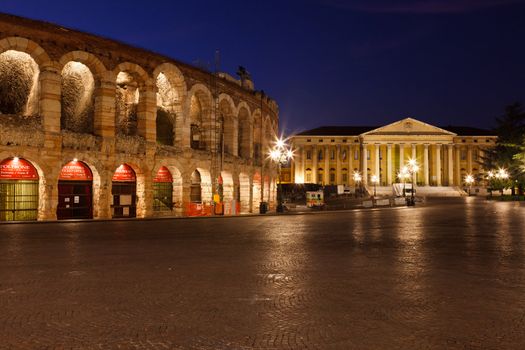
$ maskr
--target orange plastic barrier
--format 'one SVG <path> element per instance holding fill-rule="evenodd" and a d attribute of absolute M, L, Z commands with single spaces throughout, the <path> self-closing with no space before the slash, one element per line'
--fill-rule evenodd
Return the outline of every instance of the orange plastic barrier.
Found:
<path fill-rule="evenodd" d="M 211 216 L 212 214 L 213 206 L 199 203 L 188 203 L 186 206 L 185 211 L 185 215 L 188 216 Z"/>

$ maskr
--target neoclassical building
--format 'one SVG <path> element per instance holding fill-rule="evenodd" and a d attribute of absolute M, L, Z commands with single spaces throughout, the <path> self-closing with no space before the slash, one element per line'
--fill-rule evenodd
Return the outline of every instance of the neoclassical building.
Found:
<path fill-rule="evenodd" d="M 289 174 L 283 173 L 283 177 L 293 183 L 315 183 L 325 185 L 355 185 L 353 177 L 354 172 L 360 172 L 364 184 L 369 184 L 372 176 L 376 175 L 379 180 L 379 186 L 389 186 L 398 181 L 397 174 L 409 159 L 415 159 L 420 167 L 416 177 L 417 185 L 430 187 L 461 186 L 466 173 L 479 177 L 483 172 L 481 161 L 483 150 L 494 145 L 497 138 L 493 132 L 477 128 L 463 127 L 437 127 L 412 118 L 406 118 L 382 127 L 354 127 L 350 126 L 322 127 L 302 132 L 291 137 L 291 143 L 296 152 Z"/>
<path fill-rule="evenodd" d="M 208 215 L 214 202 L 224 213 L 255 212 L 261 201 L 274 202 L 276 170 L 266 159 L 265 153 L 278 130 L 278 108 L 276 102 L 254 88 L 251 77 L 242 69 L 238 80 L 225 73 L 213 73 L 155 53 L 48 23 L 0 14 L 0 220 L 44 220 L 78 218 L 147 217 L 162 215 Z"/>

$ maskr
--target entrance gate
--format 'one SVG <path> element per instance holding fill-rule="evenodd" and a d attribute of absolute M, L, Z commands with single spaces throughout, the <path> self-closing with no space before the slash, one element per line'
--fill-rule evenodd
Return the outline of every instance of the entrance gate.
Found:
<path fill-rule="evenodd" d="M 5 160 L 0 163 L 0 221 L 21 221 L 36 220 L 38 215 L 39 194 L 38 173 L 31 163 L 23 159 L 15 158 L 11 158 Z"/>
<path fill-rule="evenodd" d="M 93 179 L 91 170 L 83 163 L 78 161 L 72 161 L 65 165 L 61 171 L 58 184 L 59 199 L 57 209 L 57 217 L 59 220 L 68 219 L 93 219 L 92 179 Z"/>
<path fill-rule="evenodd" d="M 136 217 L 136 175 L 132 168 L 126 164 L 121 164 L 115 172 L 112 181 L 112 199 L 113 197 L 112 206 L 113 218 L 123 218 Z"/>

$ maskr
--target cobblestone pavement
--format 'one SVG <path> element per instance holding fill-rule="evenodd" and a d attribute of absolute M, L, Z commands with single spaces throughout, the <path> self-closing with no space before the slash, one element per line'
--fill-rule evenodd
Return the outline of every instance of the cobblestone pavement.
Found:
<path fill-rule="evenodd" d="M 0 349 L 525 349 L 525 206 L 516 203 L 486 202 L 480 199 L 464 198 L 413 208 L 351 211 L 304 215 L 184 220 L 134 221 L 17 225 L 0 225 Z"/>

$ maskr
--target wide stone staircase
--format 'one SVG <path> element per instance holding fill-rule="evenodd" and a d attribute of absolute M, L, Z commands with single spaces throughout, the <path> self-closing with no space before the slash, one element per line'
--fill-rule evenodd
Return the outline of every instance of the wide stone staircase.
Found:
<path fill-rule="evenodd" d="M 416 191 L 415 194 L 419 197 L 458 197 L 468 195 L 462 189 L 456 186 L 415 186 Z M 394 196 L 393 186 L 376 186 L 376 192 L 377 196 Z M 374 192 L 374 187 L 368 184 L 368 191 L 372 196 Z"/>

